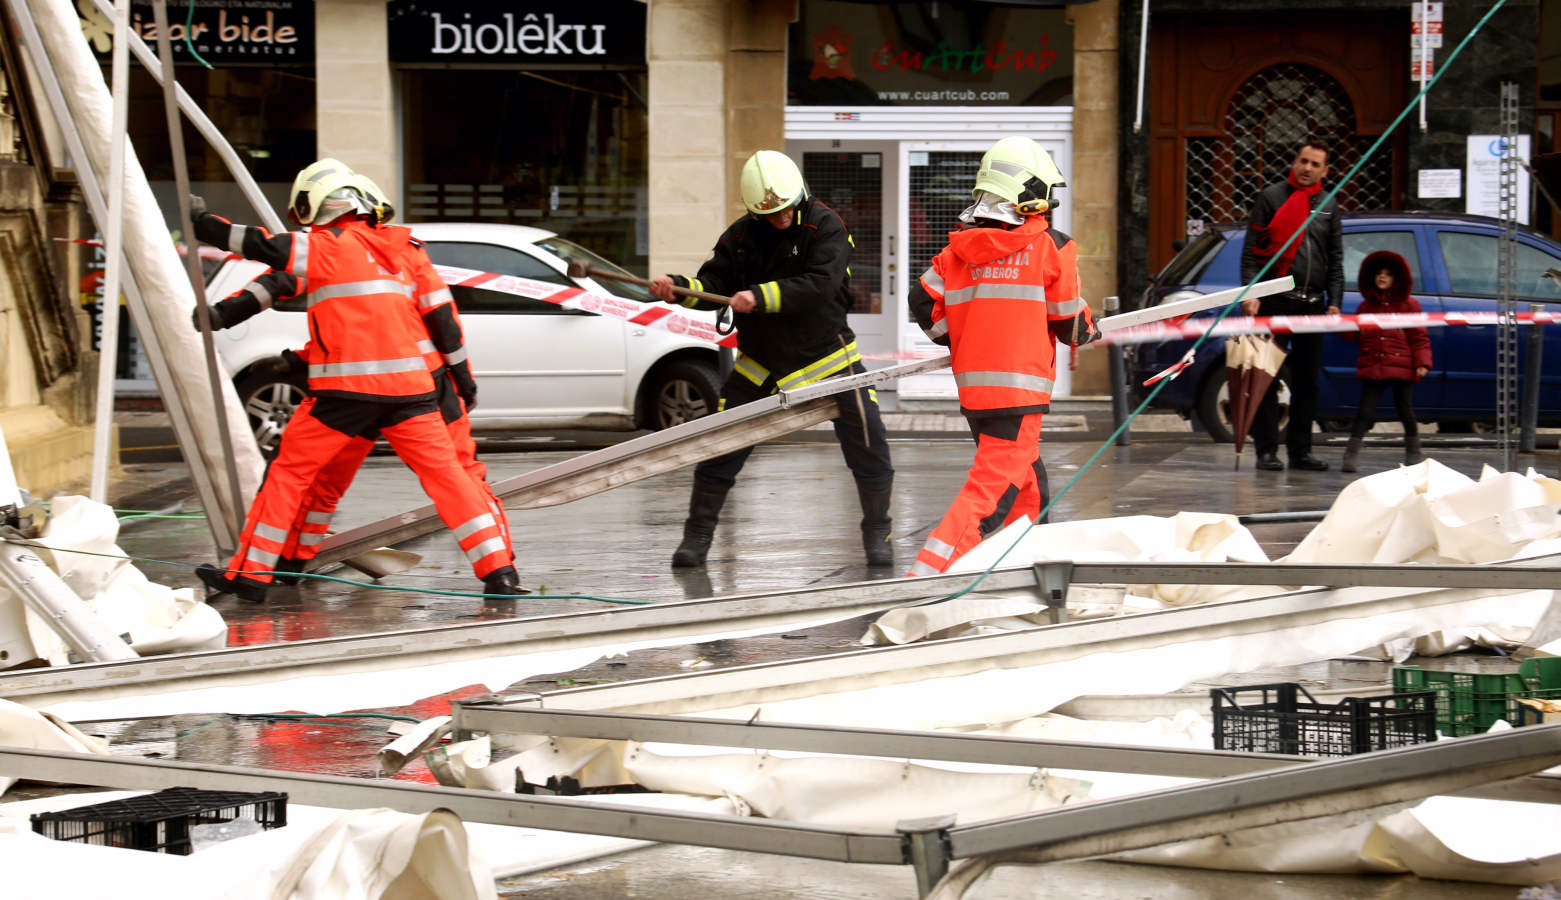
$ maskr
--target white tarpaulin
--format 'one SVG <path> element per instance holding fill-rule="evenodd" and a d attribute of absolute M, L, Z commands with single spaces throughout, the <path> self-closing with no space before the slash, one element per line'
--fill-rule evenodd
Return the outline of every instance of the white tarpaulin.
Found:
<path fill-rule="evenodd" d="M 195 596 L 190 588 L 173 589 L 150 581 L 125 556 L 116 543 L 119 524 L 113 509 L 82 496 L 59 496 L 52 501 L 50 516 L 43 534 L 32 544 L 50 549 L 38 553 L 114 635 L 127 635 L 132 648 L 141 655 L 220 648 L 226 645 L 227 626 L 219 612 Z M 36 656 L 58 666 L 68 663 L 68 646 L 49 623 L 28 609 L 24 622 Z M 0 608 L 24 603 L 21 598 L 0 589 Z M 0 615 L 0 623 L 16 621 L 14 617 Z"/>
<path fill-rule="evenodd" d="M 103 885 L 114 884 L 114 900 L 161 900 L 184 897 L 222 897 L 228 900 L 423 900 L 429 898 L 484 900 L 495 896 L 493 879 L 544 870 L 648 845 L 646 841 L 481 823 L 464 823 L 447 811 L 415 816 L 383 809 L 346 811 L 289 803 L 287 827 L 233 839 L 181 856 L 50 840 L 30 833 L 29 814 L 66 809 L 137 795 L 143 792 L 116 791 L 60 796 L 0 805 L 0 882 L 7 900 L 48 900 L 87 895 Z M 735 815 L 736 807 L 726 799 L 654 794 L 571 797 L 582 805 L 601 803 L 717 815 Z"/>
<path fill-rule="evenodd" d="M 125 163 L 125 255 L 143 299 L 151 328 L 161 349 L 172 384 L 159 384 L 165 403 L 184 409 L 197 446 L 182 448 L 200 456 L 187 462 L 212 473 L 218 488 L 214 492 L 230 521 L 243 522 L 245 510 L 229 510 L 232 492 L 221 488 L 225 470 L 219 430 L 224 424 L 214 414 L 201 337 L 190 325 L 195 299 L 190 282 L 133 148 L 127 148 Z M 109 181 L 111 98 L 102 69 L 84 37 L 80 17 L 69 0 L 25 0 L 51 60 L 34 60 L 35 65 L 48 66 L 58 78 L 89 158 L 75 161 L 77 165 L 90 165 L 105 186 Z M 222 398 L 243 500 L 247 504 L 257 491 L 265 466 L 227 372 L 223 373 Z"/>

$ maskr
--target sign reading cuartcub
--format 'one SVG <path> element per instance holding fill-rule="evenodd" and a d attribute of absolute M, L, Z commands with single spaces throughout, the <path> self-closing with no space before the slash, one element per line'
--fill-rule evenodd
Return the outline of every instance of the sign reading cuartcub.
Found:
<path fill-rule="evenodd" d="M 402 63 L 510 63 L 563 67 L 646 66 L 646 4 L 635 0 L 550 0 L 520 4 L 475 0 L 390 0 L 387 7 L 390 59 Z"/>

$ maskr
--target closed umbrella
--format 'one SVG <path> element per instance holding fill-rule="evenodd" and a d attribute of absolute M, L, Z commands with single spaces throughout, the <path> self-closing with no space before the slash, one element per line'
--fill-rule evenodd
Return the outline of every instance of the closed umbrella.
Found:
<path fill-rule="evenodd" d="M 1239 470 L 1240 455 L 1255 413 L 1287 354 L 1269 335 L 1238 335 L 1226 341 L 1227 378 L 1229 401 L 1229 416 L 1236 453 L 1235 468 Z"/>

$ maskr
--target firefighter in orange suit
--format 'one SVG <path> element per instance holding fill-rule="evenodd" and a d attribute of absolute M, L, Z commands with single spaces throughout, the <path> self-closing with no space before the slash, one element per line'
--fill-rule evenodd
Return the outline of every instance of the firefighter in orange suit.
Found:
<path fill-rule="evenodd" d="M 477 458 L 468 413 L 476 404 L 476 386 L 467 361 L 462 328 L 452 295 L 419 242 L 412 238 L 409 229 L 384 227 L 394 217 L 394 208 L 378 185 L 361 173 L 354 175 L 354 183 L 374 211 L 379 231 L 396 249 L 415 283 L 418 311 L 430 339 L 423 351 L 438 394 L 436 401 L 461 465 L 486 497 L 489 508 L 500 525 L 511 566 L 515 558 L 506 513 L 486 480 L 486 466 Z M 320 472 L 301 503 L 276 566 L 276 580 L 291 584 L 313 559 L 327 536 L 337 505 L 379 437 L 373 427 L 347 444 Z M 269 307 L 274 296 L 297 292 L 288 274 L 271 271 L 240 292 L 211 306 L 213 329 L 236 326 Z M 268 364 L 280 374 L 302 374 L 307 364 L 302 355 L 285 353 L 280 362 Z"/>
<path fill-rule="evenodd" d="M 1064 186 L 1063 177 L 1047 153 L 1027 137 L 1001 139 L 984 155 L 973 192 L 975 203 L 960 215 L 961 226 L 910 291 L 910 306 L 929 338 L 950 347 L 953 371 L 961 405 L 978 447 L 964 486 L 919 553 L 909 575 L 937 574 L 988 536 L 1021 516 L 1037 517 L 1049 501 L 1047 476 L 1039 451 L 1042 416 L 1048 409 L 1056 372 L 1056 341 L 1078 346 L 1099 337 L 1087 304 L 1080 296 L 1076 246 L 1069 236 L 1050 228 L 1045 212 L 1054 206 L 1053 189 Z"/>
<path fill-rule="evenodd" d="M 484 594 L 522 594 L 504 529 L 461 464 L 437 406 L 428 348 L 438 349 L 417 310 L 417 284 L 406 270 L 404 254 L 375 223 L 375 213 L 350 168 L 326 158 L 303 170 L 293 184 L 291 215 L 312 230 L 272 235 L 263 229 L 240 226 L 202 210 L 194 222 L 197 238 L 270 265 L 275 271 L 250 286 L 279 297 L 305 295 L 311 344 L 306 350 L 309 396 L 290 421 L 278 453 L 248 514 L 238 548 L 227 567 L 201 566 L 196 573 L 211 589 L 263 602 L 305 496 L 323 468 L 370 429 L 377 429 L 415 473 L 483 583 Z M 471 383 L 470 367 L 459 351 L 443 348 L 456 384 Z"/>

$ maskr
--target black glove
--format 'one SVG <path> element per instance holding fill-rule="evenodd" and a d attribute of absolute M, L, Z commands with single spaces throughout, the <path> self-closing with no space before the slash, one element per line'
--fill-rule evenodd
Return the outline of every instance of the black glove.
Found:
<path fill-rule="evenodd" d="M 290 376 L 301 374 L 306 368 L 302 358 L 292 350 L 284 350 L 280 355 L 262 358 L 251 367 L 252 373 L 271 376 Z"/>
<path fill-rule="evenodd" d="M 451 367 L 449 371 L 457 393 L 468 411 L 475 408 L 477 401 L 477 385 L 471 373 L 469 363 L 463 361 Z"/>
<path fill-rule="evenodd" d="M 192 194 L 189 195 L 190 211 L 192 220 L 199 217 L 208 211 L 204 198 L 198 195 Z"/>
<path fill-rule="evenodd" d="M 208 305 L 211 331 L 223 330 L 227 325 L 223 318 L 220 303 Z M 194 329 L 200 333 L 200 313 L 198 305 L 192 312 L 191 322 Z"/>

